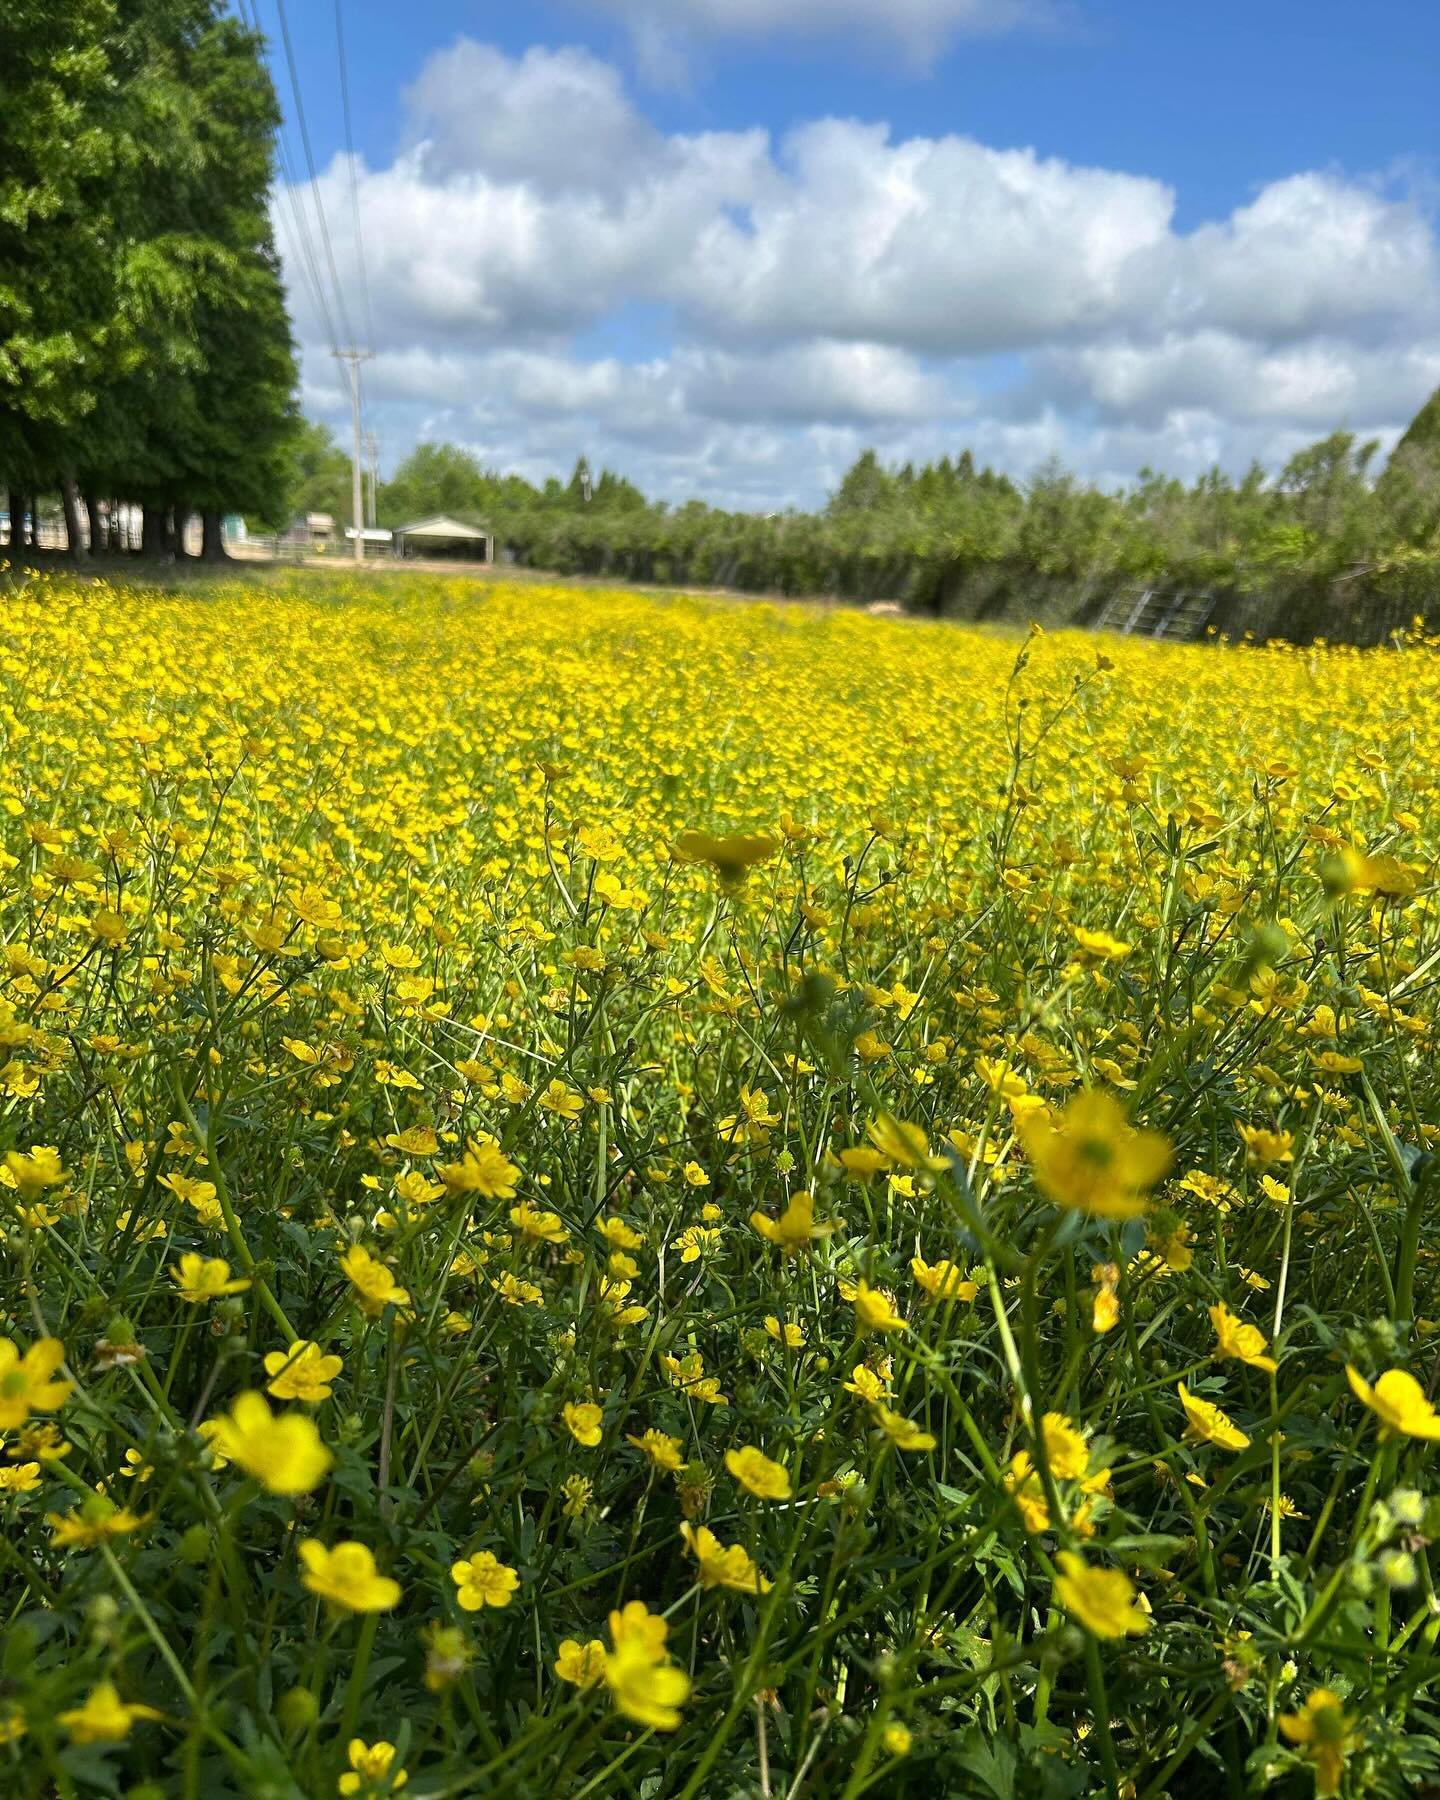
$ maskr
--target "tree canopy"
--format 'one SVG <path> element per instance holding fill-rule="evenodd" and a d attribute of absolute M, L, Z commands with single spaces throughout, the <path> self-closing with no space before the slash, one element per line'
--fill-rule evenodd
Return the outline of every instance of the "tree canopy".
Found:
<path fill-rule="evenodd" d="M 150 516 L 205 514 L 207 544 L 218 549 L 218 516 L 229 509 L 279 519 L 287 499 L 293 464 L 295 360 L 268 209 L 277 103 L 257 38 L 217 0 L 8 0 L 0 19 L 0 330 L 0 475 L 14 495 L 60 492 L 141 503 Z"/>

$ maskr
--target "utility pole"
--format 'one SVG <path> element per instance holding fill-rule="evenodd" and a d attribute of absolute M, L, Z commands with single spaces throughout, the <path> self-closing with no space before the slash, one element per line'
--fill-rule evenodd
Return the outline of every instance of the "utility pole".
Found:
<path fill-rule="evenodd" d="M 373 353 L 353 347 L 346 350 L 336 350 L 332 353 L 345 364 L 350 383 L 352 410 L 352 506 L 354 526 L 354 559 L 357 565 L 362 564 L 364 559 L 364 510 L 362 488 L 362 459 L 360 385 L 360 363 L 371 358 Z"/>
<path fill-rule="evenodd" d="M 377 526 L 378 462 L 378 444 L 374 432 L 366 432 L 364 441 L 369 475 L 369 486 L 367 522 L 370 527 Z"/>

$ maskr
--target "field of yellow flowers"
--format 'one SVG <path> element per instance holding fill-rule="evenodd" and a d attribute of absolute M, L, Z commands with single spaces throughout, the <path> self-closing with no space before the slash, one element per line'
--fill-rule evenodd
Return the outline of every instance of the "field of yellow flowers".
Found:
<path fill-rule="evenodd" d="M 0 651 L 0 1779 L 6 1797 L 726 1796 L 1413 1795 L 1440 1781 L 1434 1469 L 1440 924 L 1435 915 L 1440 663 L 1424 638 L 1378 651 L 994 636 L 831 611 L 421 578 L 387 584 L 296 577 L 168 592 L 35 578 L 6 591 Z"/>

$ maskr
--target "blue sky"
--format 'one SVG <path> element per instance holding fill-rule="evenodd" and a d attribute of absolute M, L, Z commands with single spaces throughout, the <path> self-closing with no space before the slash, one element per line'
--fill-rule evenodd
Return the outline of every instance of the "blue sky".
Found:
<path fill-rule="evenodd" d="M 755 508 L 816 501 L 865 442 L 897 457 L 974 447 L 1019 476 L 1056 453 L 1099 480 L 1122 481 L 1147 462 L 1190 474 L 1212 462 L 1275 461 L 1333 425 L 1390 437 L 1440 377 L 1440 297 L 1434 216 L 1440 173 L 1432 78 L 1440 58 L 1440 9 L 1423 4 L 1213 0 L 1206 8 L 1101 0 L 577 0 L 518 7 L 417 1 L 342 0 L 376 341 L 367 399 L 391 462 L 422 434 L 465 441 L 488 461 L 538 475 L 585 450 L 675 500 L 693 493 Z M 293 120 L 288 133 L 299 192 L 276 207 L 314 412 L 340 417 L 326 334 L 299 274 L 295 209 L 323 204 L 347 285 L 355 283 L 331 0 L 289 0 L 290 24 L 321 184 L 308 190 Z M 278 42 L 274 60 L 283 104 L 294 107 Z M 275 0 L 254 0 L 263 26 L 276 28 Z"/>

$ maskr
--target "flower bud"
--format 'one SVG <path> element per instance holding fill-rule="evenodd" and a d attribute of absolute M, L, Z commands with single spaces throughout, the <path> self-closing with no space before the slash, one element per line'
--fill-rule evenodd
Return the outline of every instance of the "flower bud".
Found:
<path fill-rule="evenodd" d="M 312 1727 L 318 1719 L 320 1709 L 318 1700 L 310 1690 L 297 1686 L 287 1691 L 279 1701 L 277 1711 L 282 1728 L 288 1733 L 299 1733 Z"/>
<path fill-rule="evenodd" d="M 1418 1574 L 1416 1559 L 1408 1550 L 1394 1550 L 1381 1557 L 1379 1565 L 1382 1578 L 1390 1589 L 1405 1589 L 1414 1585 Z"/>
<path fill-rule="evenodd" d="M 1402 1488 L 1394 1491 L 1389 1497 L 1388 1504 L 1391 1513 L 1399 1525 L 1417 1527 L 1421 1524 L 1424 1513 L 1424 1497 L 1416 1489 Z"/>
<path fill-rule="evenodd" d="M 208 1529 L 203 1523 L 194 1523 L 186 1530 L 179 1541 L 178 1552 L 182 1560 L 188 1564 L 195 1565 L 203 1564 L 208 1560 L 210 1552 L 210 1534 Z"/>

